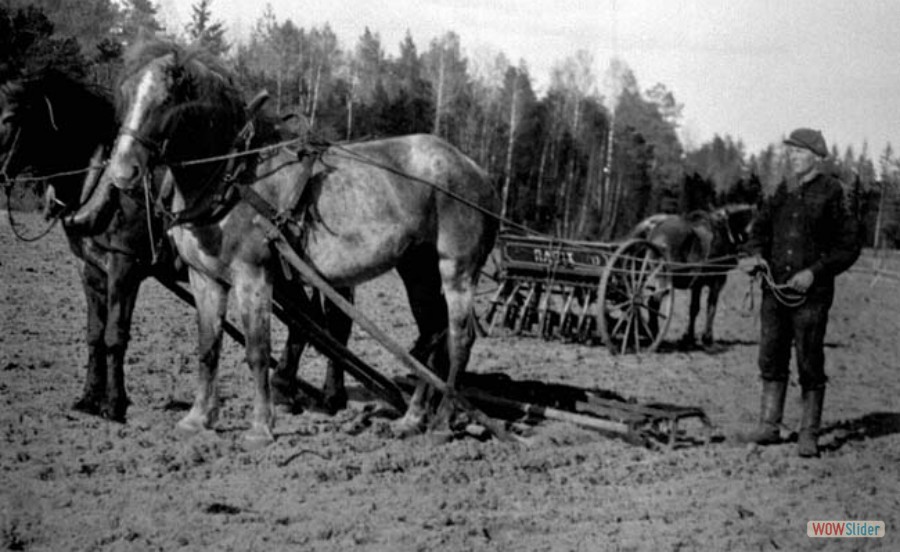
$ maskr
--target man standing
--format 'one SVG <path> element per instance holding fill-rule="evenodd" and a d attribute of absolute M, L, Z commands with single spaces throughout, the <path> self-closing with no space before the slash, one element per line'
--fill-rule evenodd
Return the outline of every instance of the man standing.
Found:
<path fill-rule="evenodd" d="M 743 437 L 745 441 L 765 444 L 778 443 L 787 386 L 792 342 L 795 348 L 803 406 L 797 453 L 805 458 L 818 456 L 818 437 L 827 378 L 824 372 L 824 342 L 829 310 L 833 302 L 835 277 L 853 264 L 860 254 L 856 225 L 845 207 L 843 188 L 838 180 L 821 172 L 820 163 L 828 154 L 825 140 L 819 131 L 802 127 L 792 132 L 786 141 L 790 173 L 772 197 L 766 201 L 753 225 L 747 251 L 761 258 L 760 263 L 770 277 L 764 282 L 761 309 L 761 331 L 758 362 L 763 384 L 759 427 Z M 787 300 L 785 295 L 792 295 L 794 300 Z"/>

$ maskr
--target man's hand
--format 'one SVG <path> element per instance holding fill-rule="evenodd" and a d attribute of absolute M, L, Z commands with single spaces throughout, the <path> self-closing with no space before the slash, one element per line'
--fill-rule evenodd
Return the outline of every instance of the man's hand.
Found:
<path fill-rule="evenodd" d="M 814 275 L 810 269 L 805 269 L 793 275 L 787 283 L 790 287 L 804 294 L 814 282 Z"/>
<path fill-rule="evenodd" d="M 745 271 L 748 275 L 752 277 L 765 272 L 768 267 L 768 263 L 761 256 L 751 256 L 740 260 L 739 264 L 741 269 Z"/>

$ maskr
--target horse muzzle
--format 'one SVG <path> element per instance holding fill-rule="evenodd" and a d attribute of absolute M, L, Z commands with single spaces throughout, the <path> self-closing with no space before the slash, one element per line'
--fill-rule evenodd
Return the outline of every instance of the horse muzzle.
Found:
<path fill-rule="evenodd" d="M 63 221 L 69 231 L 84 236 L 92 236 L 100 233 L 108 225 L 116 205 L 115 195 L 116 189 L 111 178 L 101 178 L 98 184 L 91 194 L 75 213 L 65 217 Z"/>
<path fill-rule="evenodd" d="M 148 170 L 146 161 L 133 154 L 114 154 L 110 159 L 106 170 L 106 174 L 116 188 L 123 190 L 130 190 L 139 187 Z"/>

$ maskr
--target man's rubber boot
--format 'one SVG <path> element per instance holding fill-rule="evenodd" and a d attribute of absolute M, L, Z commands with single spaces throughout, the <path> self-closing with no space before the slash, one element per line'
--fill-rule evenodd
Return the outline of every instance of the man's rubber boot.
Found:
<path fill-rule="evenodd" d="M 801 423 L 798 440 L 798 453 L 800 457 L 819 457 L 818 442 L 818 434 L 821 422 L 821 418 L 824 399 L 825 387 L 811 390 L 803 390 L 802 395 L 802 406 L 803 406 Z"/>
<path fill-rule="evenodd" d="M 780 425 L 782 421 L 787 387 L 787 382 L 763 380 L 763 386 L 761 400 L 760 422 L 756 429 L 741 436 L 741 441 L 748 443 L 754 443 L 764 445 L 772 444 L 780 442 Z"/>

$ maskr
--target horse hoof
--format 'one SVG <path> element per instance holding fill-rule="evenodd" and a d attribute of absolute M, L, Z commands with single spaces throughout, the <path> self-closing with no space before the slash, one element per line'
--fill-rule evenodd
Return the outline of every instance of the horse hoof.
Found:
<path fill-rule="evenodd" d="M 688 351 L 692 350 L 696 348 L 696 342 L 694 338 L 683 338 L 678 341 L 678 349 L 684 351 Z"/>
<path fill-rule="evenodd" d="M 285 402 L 279 403 L 277 402 L 272 405 L 277 415 L 293 416 L 301 414 L 304 412 L 304 406 L 298 401 L 291 402 Z"/>
<path fill-rule="evenodd" d="M 263 449 L 272 444 L 275 440 L 270 430 L 266 428 L 255 428 L 246 432 L 243 437 L 243 448 L 247 451 L 254 451 Z"/>
<path fill-rule="evenodd" d="M 394 437 L 398 439 L 404 439 L 422 434 L 424 429 L 422 421 L 408 417 L 404 417 L 391 424 L 391 431 Z"/>
<path fill-rule="evenodd" d="M 456 438 L 456 434 L 448 428 L 446 429 L 442 429 L 430 431 L 428 434 L 429 439 L 433 445 L 438 445 L 445 444 L 452 441 Z"/>
<path fill-rule="evenodd" d="M 323 402 L 323 409 L 330 415 L 334 415 L 347 408 L 348 402 L 348 397 L 346 393 L 332 396 L 327 396 Z"/>
<path fill-rule="evenodd" d="M 96 416 L 101 415 L 100 400 L 90 396 L 83 396 L 72 405 L 72 409 L 79 412 L 90 415 Z"/>
<path fill-rule="evenodd" d="M 275 405 L 287 405 L 292 406 L 297 402 L 296 398 L 298 394 L 296 387 L 286 383 L 280 383 L 273 378 L 271 382 L 271 392 L 272 400 Z"/>
<path fill-rule="evenodd" d="M 203 419 L 190 415 L 181 419 L 176 425 L 176 431 L 186 435 L 193 435 L 202 432 L 208 428 Z"/>
<path fill-rule="evenodd" d="M 126 419 L 126 407 L 111 405 L 102 405 L 100 409 L 99 415 L 103 418 L 110 421 L 118 423 L 125 423 Z"/>

